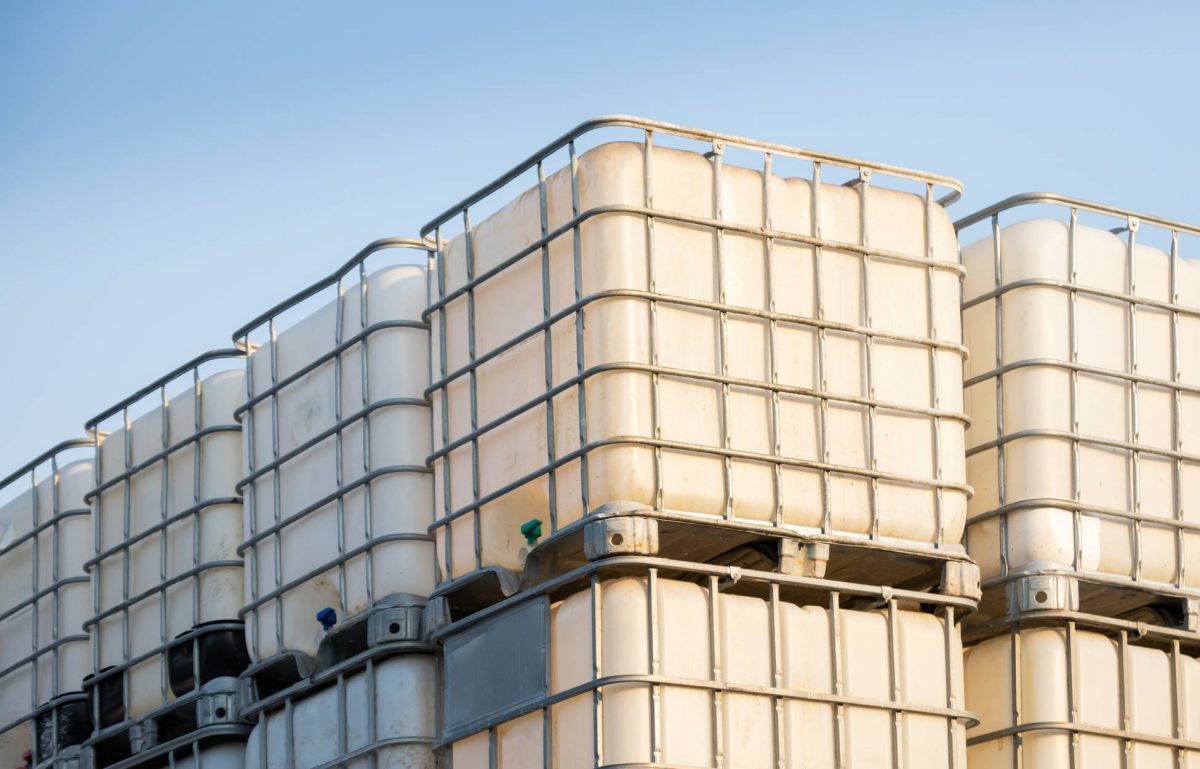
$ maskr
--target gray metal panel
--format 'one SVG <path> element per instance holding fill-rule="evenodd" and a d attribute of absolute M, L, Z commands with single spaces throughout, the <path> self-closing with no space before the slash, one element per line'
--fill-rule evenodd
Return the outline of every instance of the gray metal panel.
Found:
<path fill-rule="evenodd" d="M 503 711 L 518 709 L 543 698 L 547 692 L 548 599 L 543 596 L 465 629 L 462 634 L 448 638 L 444 644 L 445 691 L 444 696 L 444 726 L 447 737 L 482 722 Z"/>

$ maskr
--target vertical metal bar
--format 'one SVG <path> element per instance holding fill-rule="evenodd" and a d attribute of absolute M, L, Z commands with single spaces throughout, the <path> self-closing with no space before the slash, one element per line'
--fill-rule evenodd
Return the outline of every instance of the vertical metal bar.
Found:
<path fill-rule="evenodd" d="M 900 702 L 902 698 L 900 687 L 900 669 L 899 650 L 900 646 L 896 600 L 889 598 L 885 618 L 888 640 L 888 660 L 889 694 L 890 700 L 894 703 Z M 892 766 L 898 769 L 904 769 L 904 760 L 902 740 L 902 713 L 898 710 L 892 710 L 889 714 L 891 718 L 891 735 Z"/>
<path fill-rule="evenodd" d="M 578 304 L 583 297 L 581 228 L 577 221 L 580 211 L 579 163 L 574 140 L 568 143 L 570 164 L 572 220 L 577 222 L 572 227 L 574 286 L 574 301 Z M 585 369 L 585 309 L 581 306 L 575 313 L 576 375 L 580 378 L 576 387 L 579 428 L 579 443 L 582 450 L 588 445 L 586 405 L 586 383 L 583 377 Z M 588 452 L 583 450 L 580 457 L 580 477 L 582 504 L 582 515 L 588 515 L 591 509 L 590 504 L 588 460 Z"/>
<path fill-rule="evenodd" d="M 123 472 L 125 476 L 122 485 L 124 496 L 123 513 L 122 550 L 124 557 L 123 566 L 122 607 L 122 660 L 121 665 L 123 714 L 126 719 L 130 709 L 129 692 L 131 684 L 129 661 L 131 656 L 130 621 L 130 608 L 128 604 L 131 588 L 130 562 L 131 554 L 130 540 L 132 527 L 132 476 L 127 472 L 133 467 L 132 426 L 127 405 L 122 410 L 124 433 L 124 463 Z"/>
<path fill-rule="evenodd" d="M 1181 391 L 1180 313 L 1174 308 L 1171 312 L 1171 376 L 1173 385 L 1172 392 L 1172 447 L 1175 452 L 1183 453 L 1183 443 Z M 1173 461 L 1173 485 L 1174 517 L 1177 523 L 1175 528 L 1176 562 L 1175 585 L 1182 590 L 1186 586 L 1184 529 L 1181 525 L 1185 519 L 1184 512 L 1182 475 L 1183 471 L 1183 460 L 1177 456 Z M 1179 306 L 1179 266 L 1182 258 L 1179 249 L 1179 230 L 1171 230 L 1170 281 L 1170 300 L 1173 306 Z"/>
<path fill-rule="evenodd" d="M 550 600 L 545 600 L 544 605 L 543 626 L 545 633 L 541 640 L 542 647 L 543 673 L 546 687 L 542 694 L 548 700 L 553 693 L 553 679 L 552 670 L 554 658 L 558 651 L 551 643 L 553 628 L 553 613 Z M 542 715 L 542 769 L 553 769 L 554 742 L 553 723 L 553 705 L 545 704 L 541 709 Z"/>
<path fill-rule="evenodd" d="M 590 583 L 590 595 L 592 615 L 591 651 L 592 659 L 592 680 L 597 681 L 603 676 L 602 653 L 602 606 L 601 583 L 597 574 L 593 574 Z M 595 766 L 603 766 L 603 692 L 599 686 L 594 686 L 592 690 L 593 705 L 592 720 L 593 753 Z"/>
<path fill-rule="evenodd" d="M 1070 372 L 1069 412 L 1071 439 L 1071 482 L 1072 498 L 1076 505 L 1072 512 L 1073 538 L 1073 567 L 1077 572 L 1084 569 L 1082 523 L 1082 509 L 1080 505 L 1082 498 L 1079 396 L 1080 381 L 1078 369 L 1071 367 Z M 1078 209 L 1071 207 L 1068 234 L 1069 358 L 1073 365 L 1079 365 L 1078 310 L 1078 252 L 1077 245 L 1078 223 Z"/>
<path fill-rule="evenodd" d="M 30 603 L 31 612 L 30 616 L 31 622 L 30 642 L 33 665 L 30 687 L 30 710 L 36 710 L 38 703 L 38 655 L 40 618 L 39 613 L 40 600 L 34 599 Z M 40 534 L 32 537 L 30 541 L 31 545 L 32 587 L 31 595 L 36 596 L 40 590 Z M 31 472 L 31 530 L 36 531 L 41 519 L 40 502 L 37 486 L 36 467 Z"/>
<path fill-rule="evenodd" d="M 58 462 L 58 454 L 53 454 L 50 459 L 50 486 L 52 523 L 51 530 L 51 583 L 54 587 L 51 596 L 52 611 L 51 622 L 50 686 L 49 699 L 57 698 L 61 693 L 59 649 L 61 606 L 60 584 L 61 574 L 61 545 L 60 516 L 63 511 L 59 485 L 60 481 Z M 51 717 L 51 743 L 56 749 L 59 743 L 60 709 L 54 708 Z M 40 655 L 34 659 L 33 674 L 35 681 L 39 679 L 41 659 Z M 36 516 L 34 523 L 35 528 L 40 524 Z M 32 479 L 36 480 L 36 468 L 34 468 Z M 38 588 L 34 582 L 35 595 Z M 36 500 L 36 483 L 34 483 L 35 495 Z"/>
<path fill-rule="evenodd" d="M 439 380 L 444 382 L 447 372 L 447 307 L 443 304 L 446 294 L 446 260 L 439 227 L 435 232 L 435 243 L 436 251 L 434 256 L 439 307 L 437 311 L 439 332 L 438 336 Z M 449 516 L 452 511 L 451 452 L 442 454 L 443 516 Z M 449 386 L 444 384 L 439 388 L 442 449 L 449 445 Z M 442 528 L 444 536 L 443 545 L 447 573 L 443 576 L 448 580 L 454 578 L 453 549 L 453 522 L 447 521 Z"/>
<path fill-rule="evenodd" d="M 841 640 L 842 636 L 840 608 L 840 591 L 829 591 L 829 616 L 830 650 L 832 661 L 831 670 L 833 678 L 831 682 L 832 693 L 840 699 L 844 694 L 844 677 L 842 647 Z M 834 764 L 837 769 L 846 769 L 848 760 L 847 731 L 845 706 L 838 701 L 834 706 Z"/>
<path fill-rule="evenodd" d="M 1017 625 L 1010 628 L 1010 657 L 1012 724 L 1015 728 L 1023 725 L 1022 707 L 1023 703 L 1021 632 Z M 1013 744 L 1013 769 L 1022 769 L 1023 763 L 1023 749 L 1024 741 L 1023 732 L 1019 731 L 1012 736 Z"/>
<path fill-rule="evenodd" d="M 192 589 L 192 627 L 199 625 L 202 619 L 201 603 L 201 584 L 199 567 L 202 555 L 199 502 L 201 501 L 203 490 L 202 482 L 204 446 L 202 439 L 195 442 L 192 453 L 192 505 L 195 511 L 191 516 L 192 530 L 192 565 L 193 575 L 190 581 Z M 198 434 L 203 427 L 203 387 L 198 366 L 192 369 L 193 411 L 193 434 Z"/>
<path fill-rule="evenodd" d="M 467 304 L 469 387 L 469 412 L 472 437 L 470 441 L 471 457 L 472 501 L 474 506 L 472 511 L 474 547 L 474 565 L 476 569 L 482 568 L 481 511 L 478 501 L 480 494 L 479 471 L 478 412 L 478 378 L 475 319 L 475 287 L 471 286 L 466 292 Z M 462 213 L 464 231 L 463 236 L 464 240 L 466 279 L 469 285 L 474 281 L 475 273 L 473 246 L 473 234 L 469 209 L 464 209 Z"/>
<path fill-rule="evenodd" d="M 552 330 L 549 322 L 552 312 L 550 269 L 550 244 L 545 240 L 549 230 L 547 189 L 543 164 L 540 160 L 536 165 L 539 197 L 539 220 L 541 237 L 544 241 L 541 250 L 541 264 L 543 319 L 545 326 L 543 333 L 544 383 L 546 393 L 550 392 L 554 387 Z M 548 497 L 550 533 L 558 531 L 556 488 L 555 402 L 551 397 L 545 402 L 546 418 L 546 458 L 548 470 Z"/>
<path fill-rule="evenodd" d="M 371 469 L 370 424 L 371 413 L 367 410 L 371 402 L 370 389 L 370 358 L 369 335 L 364 333 L 359 343 L 360 373 L 360 404 L 361 414 L 362 472 L 364 477 L 369 475 Z M 365 332 L 370 323 L 368 281 L 364 259 L 358 263 L 359 313 L 360 332 Z M 363 525 L 364 543 L 374 542 L 373 527 L 373 513 L 371 501 L 371 481 L 363 485 L 362 493 L 363 505 Z M 366 600 L 368 607 L 375 604 L 374 547 L 368 547 L 364 554 Z M 375 763 L 375 755 L 373 751 L 369 760 L 372 767 Z M 374 678 L 369 680 L 369 687 L 374 690 Z"/>
<path fill-rule="evenodd" d="M 877 426 L 877 409 L 873 402 L 876 397 L 874 378 L 874 335 L 868 334 L 864 337 L 865 353 L 866 396 L 873 401 L 868 407 L 867 443 L 868 467 L 873 471 L 878 471 L 878 460 L 876 448 Z M 866 249 L 869 245 L 868 208 L 868 193 L 872 170 L 862 167 L 859 172 L 859 204 L 860 244 Z M 863 325 L 868 329 L 873 328 L 870 282 L 872 258 L 867 252 L 861 255 L 862 305 Z M 876 540 L 879 536 L 880 518 L 879 501 L 879 486 L 878 477 L 869 478 L 870 528 L 870 537 Z"/>
<path fill-rule="evenodd" d="M 281 494 L 281 473 L 278 461 L 280 454 L 280 432 L 278 383 L 279 379 L 278 342 L 276 330 L 276 320 L 273 316 L 268 322 L 269 339 L 271 435 L 271 465 L 273 516 L 273 530 L 272 537 L 274 566 L 272 592 L 284 584 L 282 574 L 282 534 L 279 525 L 282 519 Z M 282 596 L 277 596 L 274 600 L 276 652 L 282 651 L 284 647 L 283 635 L 284 621 L 284 613 Z"/>
<path fill-rule="evenodd" d="M 1178 740 L 1185 740 L 1187 736 L 1187 681 L 1183 667 L 1183 660 L 1178 639 L 1172 639 L 1170 654 L 1172 671 L 1171 690 L 1171 703 L 1172 707 L 1170 735 Z M 1173 755 L 1176 764 L 1179 769 L 1185 768 L 1189 751 L 1179 747 L 1172 747 Z"/>
<path fill-rule="evenodd" d="M 815 316 L 820 322 L 826 319 L 822 282 L 821 209 L 821 164 L 813 161 L 812 168 L 811 213 L 810 217 L 812 234 L 818 244 L 813 246 L 812 256 L 814 305 Z M 816 329 L 817 341 L 817 389 L 824 393 L 828 391 L 826 343 L 826 330 L 823 325 Z M 828 398 L 821 396 L 818 403 L 819 421 L 820 460 L 827 465 L 830 461 L 828 430 L 829 402 Z M 831 475 L 827 469 L 821 469 L 822 493 L 822 533 L 833 534 L 831 491 Z M 841 706 L 838 706 L 838 717 L 841 718 Z"/>
<path fill-rule="evenodd" d="M 102 501 L 104 493 L 97 493 L 91 503 L 91 522 L 93 533 L 93 558 L 98 559 L 101 553 L 103 540 L 101 521 L 103 517 Z M 97 424 L 92 433 L 93 443 L 93 488 L 99 488 L 102 484 L 101 430 Z M 93 616 L 98 616 L 101 612 L 101 589 L 104 572 L 102 562 L 97 562 L 93 567 L 90 582 L 92 590 Z M 96 672 L 100 671 L 100 645 L 103 623 L 99 620 L 89 634 L 89 645 L 92 661 L 91 671 Z M 91 696 L 89 701 L 93 724 L 101 724 L 99 688 L 97 686 L 95 696 Z"/>
<path fill-rule="evenodd" d="M 661 676 L 660 656 L 658 586 L 658 570 L 652 567 L 647 574 L 647 614 L 648 636 L 648 669 L 651 676 Z M 650 760 L 655 764 L 663 762 L 662 733 L 662 697 L 661 686 L 653 682 L 650 686 L 651 745 Z"/>
<path fill-rule="evenodd" d="M 955 653 L 955 610 L 953 606 L 946 606 L 942 614 L 944 674 L 946 683 L 945 706 L 949 709 L 959 709 L 961 705 L 957 692 L 962 684 L 961 677 L 961 651 Z M 965 739 L 964 727 L 961 721 L 951 716 L 947 718 L 947 746 L 950 769 L 959 769 L 959 757 L 957 748 L 959 741 Z M 906 702 L 912 701 L 911 695 L 906 697 Z"/>
<path fill-rule="evenodd" d="M 652 296 L 656 296 L 658 292 L 654 255 L 655 235 L 655 219 L 651 214 L 644 218 L 647 276 L 647 289 Z M 644 157 L 643 168 L 644 190 L 644 205 L 647 210 L 654 210 L 653 187 L 653 132 L 647 129 L 644 133 Z M 652 435 L 657 440 L 662 439 L 661 410 L 661 385 L 659 372 L 653 371 L 650 376 L 652 393 L 651 404 Z M 651 366 L 660 366 L 658 312 L 659 306 L 656 297 L 649 300 L 649 341 Z M 662 455 L 662 445 L 655 445 L 653 449 L 654 455 L 654 507 L 660 511 L 664 506 Z"/>
<path fill-rule="evenodd" d="M 285 746 L 286 756 L 286 766 L 290 768 L 297 766 L 296 759 L 296 748 L 294 716 L 294 707 L 291 697 L 284 699 L 284 714 L 286 734 Z M 266 718 L 265 711 L 261 717 Z"/>
<path fill-rule="evenodd" d="M 1132 731 L 1132 683 L 1129 677 L 1128 632 L 1122 629 L 1119 636 L 1118 678 L 1119 688 L 1119 718 L 1120 728 L 1126 732 Z M 1123 769 L 1127 769 L 1129 765 L 1130 754 L 1132 749 L 1132 741 L 1125 738 L 1120 738 L 1121 754 L 1120 764 Z"/>
<path fill-rule="evenodd" d="M 159 388 L 160 402 L 160 449 L 163 457 L 158 461 L 159 475 L 159 489 L 160 521 L 165 522 L 169 516 L 170 474 L 167 450 L 170 445 L 170 402 L 165 384 Z M 159 608 L 160 629 L 159 647 L 165 646 L 169 639 L 168 622 L 167 590 L 162 585 L 168 580 L 168 562 L 169 540 L 167 528 L 164 524 L 158 531 L 159 553 L 159 569 L 157 593 Z M 167 702 L 169 689 L 167 655 L 161 653 L 156 660 L 160 675 L 160 705 Z M 193 452 L 199 449 L 194 445 Z"/>
<path fill-rule="evenodd" d="M 712 199 L 713 219 L 718 222 L 723 222 L 723 196 L 722 173 L 725 144 L 720 141 L 713 141 L 711 154 L 712 170 Z M 718 225 L 713 232 L 713 250 L 717 300 L 722 305 L 727 305 L 727 292 L 724 256 L 724 229 Z M 717 373 L 725 377 L 729 377 L 728 346 L 728 313 L 722 309 L 718 314 L 718 352 Z M 730 385 L 723 381 L 720 386 L 720 418 L 722 434 L 722 447 L 727 451 L 732 448 L 730 404 Z M 725 517 L 731 520 L 734 516 L 733 459 L 728 454 L 724 457 Z"/>
<path fill-rule="evenodd" d="M 991 216 L 991 225 L 993 241 L 993 255 L 994 287 L 997 293 L 994 302 L 995 368 L 1000 369 L 1004 364 L 1003 331 L 1004 318 L 1002 296 L 999 289 L 1003 286 L 1001 232 L 998 214 Z M 997 476 L 998 506 L 1003 507 L 1006 503 L 1005 462 L 1005 446 L 1003 439 L 1005 434 L 1003 374 L 998 374 L 995 379 L 997 458 Z M 1008 517 L 1006 513 L 999 517 L 1000 576 L 1007 576 L 1010 572 L 1008 538 Z M 1014 737 L 1019 750 L 1014 753 L 1014 760 L 1019 762 L 1020 734 Z"/>
<path fill-rule="evenodd" d="M 1078 670 L 1079 658 L 1077 644 L 1076 624 L 1072 621 L 1065 624 L 1066 634 L 1067 692 L 1068 722 L 1073 725 L 1082 723 L 1079 704 L 1078 679 Z M 1069 764 L 1073 769 L 1082 769 L 1080 763 L 1082 756 L 1081 733 L 1073 728 L 1070 733 L 1068 742 Z"/>
<path fill-rule="evenodd" d="M 336 678 L 336 688 L 337 708 L 336 712 L 337 730 L 337 739 L 338 755 L 345 755 L 349 750 L 346 682 L 344 673 L 339 673 Z"/>
<path fill-rule="evenodd" d="M 1141 488 L 1141 452 L 1137 447 L 1140 443 L 1140 396 L 1139 385 L 1136 379 L 1131 379 L 1129 384 L 1131 404 L 1130 419 L 1131 441 L 1135 447 L 1131 453 L 1132 464 L 1130 469 L 1133 493 L 1133 507 L 1135 514 L 1140 515 L 1142 499 Z M 1139 220 L 1131 215 L 1128 219 L 1127 259 L 1128 294 L 1133 298 L 1137 293 L 1136 270 L 1136 236 L 1139 226 Z M 1128 371 L 1135 376 L 1139 373 L 1137 338 L 1137 301 L 1128 302 Z M 1143 529 L 1141 520 L 1136 518 L 1133 522 L 1133 580 L 1140 581 L 1142 577 L 1143 549 L 1142 545 Z"/>
<path fill-rule="evenodd" d="M 721 637 L 719 581 L 716 576 L 709 576 L 708 580 L 709 644 L 711 659 L 711 680 L 718 685 L 724 684 Z M 714 765 L 718 769 L 724 768 L 723 686 L 718 686 L 712 693 L 712 746 Z"/>
<path fill-rule="evenodd" d="M 333 358 L 334 424 L 336 428 L 334 434 L 334 467 L 335 489 L 341 490 L 344 485 L 343 463 L 344 453 L 342 422 L 343 416 L 343 352 L 338 352 Z M 339 607 L 339 615 L 345 617 L 349 609 L 347 592 L 345 555 L 346 549 L 345 498 L 343 494 L 338 493 L 335 500 L 335 517 L 336 533 L 335 537 L 338 553 L 337 580 Z M 344 317 L 345 294 L 343 277 L 339 276 L 336 284 L 334 344 L 335 349 L 340 347 L 344 338 Z"/>
<path fill-rule="evenodd" d="M 778 326 L 773 314 L 777 311 L 772 273 L 774 239 L 764 234 L 763 243 L 764 270 L 767 311 L 773 315 L 767 322 L 768 341 L 767 354 L 767 371 L 770 383 L 775 386 L 779 385 L 778 338 Z M 770 416 L 770 437 L 773 457 L 779 458 L 783 455 L 780 410 L 780 392 L 774 387 L 770 394 L 771 401 Z M 773 154 L 764 151 L 762 178 L 763 226 L 768 232 L 773 229 L 770 192 L 771 186 Z M 779 527 L 784 526 L 783 479 L 782 463 L 776 462 L 772 466 L 775 504 L 774 524 Z M 776 700 L 777 732 L 781 724 L 778 711 L 782 706 L 782 701 Z M 777 750 L 777 760 L 783 761 L 781 750 Z"/>
<path fill-rule="evenodd" d="M 778 583 L 771 583 L 768 596 L 770 645 L 770 685 L 777 690 L 783 690 L 785 683 L 783 672 L 783 663 L 781 629 L 781 610 Z M 773 696 L 772 701 L 773 755 L 773 765 L 778 769 L 786 769 L 787 764 L 786 749 L 786 733 L 787 722 L 784 710 L 786 701 L 783 697 Z"/>
<path fill-rule="evenodd" d="M 259 591 L 259 542 L 255 539 L 258 533 L 257 498 L 258 480 L 250 482 L 243 492 L 243 501 L 248 528 L 249 540 L 256 540 L 246 553 L 251 602 L 256 607 L 247 617 L 250 627 L 250 655 L 253 660 L 261 659 L 260 640 L 260 614 L 262 607 L 258 605 Z M 247 469 L 251 475 L 256 471 L 256 442 L 255 405 L 245 411 L 243 430 L 246 439 L 245 448 Z M 255 396 L 254 369 L 249 332 L 241 339 L 246 355 L 244 388 L 248 403 Z M 261 758 L 265 769 L 265 747 Z M 264 725 L 264 743 L 266 729 Z"/>
<path fill-rule="evenodd" d="M 935 294 L 936 288 L 932 224 L 934 208 L 937 204 L 934 197 L 934 183 L 926 183 L 923 227 L 925 246 L 925 257 L 929 263 L 925 268 L 926 284 L 926 297 L 927 335 L 931 341 L 940 338 L 936 318 Z M 931 343 L 927 348 L 929 363 L 930 389 L 930 408 L 941 409 L 938 347 Z M 941 446 L 942 422 L 940 415 L 931 418 L 932 465 L 935 479 L 940 483 L 944 477 Z M 944 489 L 939 485 L 934 488 L 936 537 L 935 546 L 940 549 L 945 545 Z"/>

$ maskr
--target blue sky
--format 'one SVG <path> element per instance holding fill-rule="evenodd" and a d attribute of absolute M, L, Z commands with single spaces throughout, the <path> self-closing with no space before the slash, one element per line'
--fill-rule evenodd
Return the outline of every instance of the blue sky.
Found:
<path fill-rule="evenodd" d="M 0 474 L 80 429 L 86 419 L 200 350 L 227 345 L 230 332 L 263 309 L 327 273 L 371 239 L 406 234 L 583 118 L 606 113 L 629 113 L 953 175 L 967 183 L 956 217 L 1017 191 L 1048 189 L 1198 222 L 1200 55 L 1194 38 L 1200 11 L 1189 3 L 1079 5 L 1009 2 L 988 11 L 967 3 L 641 3 L 492 5 L 384 2 L 0 2 L 0 337 L 5 351 L 0 390 Z"/>

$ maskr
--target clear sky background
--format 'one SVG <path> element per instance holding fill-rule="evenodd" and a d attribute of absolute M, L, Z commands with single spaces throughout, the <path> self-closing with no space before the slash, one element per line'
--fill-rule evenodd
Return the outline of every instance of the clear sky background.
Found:
<path fill-rule="evenodd" d="M 986 11 L 973 3 L 703 3 L 508 4 L 369 2 L 47 2 L 0 0 L 0 435 L 0 476 L 58 440 L 78 435 L 85 420 L 201 350 L 228 345 L 232 331 L 263 309 L 319 278 L 374 238 L 415 233 L 420 225 L 583 118 L 622 112 L 938 172 L 964 179 L 967 193 L 951 212 L 957 217 L 1021 190 L 1048 189 L 1191 221 L 1200 221 L 1198 4 L 1006 2 Z"/>

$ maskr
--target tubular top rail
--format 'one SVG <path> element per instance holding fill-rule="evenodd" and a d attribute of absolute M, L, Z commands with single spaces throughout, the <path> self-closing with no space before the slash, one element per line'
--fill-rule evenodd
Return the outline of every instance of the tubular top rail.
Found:
<path fill-rule="evenodd" d="M 45 451 L 41 454 L 4 478 L 0 480 L 0 488 L 6 487 L 31 471 L 44 462 L 56 455 L 71 448 L 84 447 L 90 447 L 94 448 L 95 444 L 94 440 L 89 438 L 79 438 L 64 441 Z"/>
<path fill-rule="evenodd" d="M 950 205 L 961 197 L 962 182 L 953 178 L 892 165 L 865 161 L 859 159 L 726 134 L 628 115 L 606 115 L 585 121 L 547 144 L 491 183 L 444 211 L 420 229 L 420 235 L 423 239 L 444 223 L 502 188 L 528 170 L 535 167 L 548 156 L 571 143 L 580 136 L 601 128 L 624 127 L 653 131 L 699 141 L 718 141 L 741 148 L 762 151 L 799 159 L 849 168 L 869 169 L 883 174 L 943 186 L 951 191 L 937 202 L 943 206 Z"/>
<path fill-rule="evenodd" d="M 329 275 L 315 282 L 306 288 L 283 300 L 245 324 L 233 333 L 232 339 L 235 344 L 244 339 L 251 331 L 293 306 L 313 296 L 323 289 L 335 284 L 357 265 L 376 252 L 389 248 L 412 248 L 429 251 L 433 246 L 430 242 L 418 239 L 401 237 L 390 237 L 376 240 L 366 245 L 358 253 Z"/>
<path fill-rule="evenodd" d="M 1122 218 L 1136 218 L 1139 222 L 1200 236 L 1200 226 L 1099 203 L 1050 192 L 1028 192 L 1012 196 L 958 220 L 953 224 L 957 231 L 985 220 L 1003 211 L 1027 205 L 1054 204 L 1066 206 L 1085 211 Z"/>
<path fill-rule="evenodd" d="M 85 425 L 86 431 L 93 432 L 100 423 L 180 376 L 208 361 L 225 358 L 245 358 L 246 352 L 237 348 L 222 348 L 208 351 L 197 356 L 162 376 L 88 421 Z"/>

